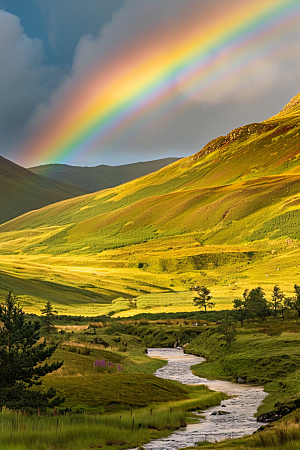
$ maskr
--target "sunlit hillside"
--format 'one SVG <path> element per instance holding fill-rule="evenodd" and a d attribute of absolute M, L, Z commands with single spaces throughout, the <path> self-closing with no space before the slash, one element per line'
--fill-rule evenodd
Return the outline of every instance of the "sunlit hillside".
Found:
<path fill-rule="evenodd" d="M 74 302 L 80 305 L 83 301 L 89 311 L 101 310 L 94 304 L 110 303 L 112 299 L 123 297 L 123 306 L 110 310 L 133 309 L 132 299 L 143 293 L 187 290 L 190 284 L 196 282 L 208 285 L 217 299 L 217 308 L 228 307 L 234 297 L 241 295 L 243 289 L 260 284 L 268 291 L 277 283 L 291 293 L 293 284 L 300 281 L 299 225 L 300 211 L 300 138 L 300 107 L 298 95 L 277 115 L 264 122 L 247 125 L 214 140 L 193 156 L 178 161 L 156 172 L 114 188 L 67 200 L 24 215 L 0 226 L 1 262 L 4 277 L 13 277 L 12 283 L 21 292 L 20 283 L 26 284 L 28 303 L 46 298 L 53 298 L 52 291 L 58 288 L 67 292 L 65 300 L 57 298 L 56 303 L 71 307 L 73 300 L 69 293 L 81 286 L 82 291 L 76 293 Z M 178 305 L 172 306 L 162 300 L 165 310 L 178 309 Z M 33 293 L 31 288 L 33 278 L 37 285 L 43 284 Z M 47 286 L 48 297 L 40 292 Z M 190 300 L 183 306 L 193 308 Z"/>

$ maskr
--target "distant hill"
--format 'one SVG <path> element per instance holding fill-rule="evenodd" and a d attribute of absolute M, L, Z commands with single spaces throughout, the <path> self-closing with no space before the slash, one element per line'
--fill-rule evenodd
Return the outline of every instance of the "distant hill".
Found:
<path fill-rule="evenodd" d="M 156 171 L 178 160 L 180 158 L 164 158 L 158 160 L 128 164 L 124 165 L 116 166 L 101 165 L 94 167 L 86 167 L 72 166 L 64 164 L 50 164 L 33 167 L 29 169 L 31 171 L 36 174 L 45 176 L 52 179 L 69 183 L 85 189 L 90 192 L 94 192 L 119 185 L 132 180 Z"/>
<path fill-rule="evenodd" d="M 56 181 L 34 174 L 30 171 L 0 156 L 0 223 L 6 222 L 29 211 L 38 209 L 50 204 L 73 197 L 85 194 L 87 191 L 82 188 L 58 181 Z"/>

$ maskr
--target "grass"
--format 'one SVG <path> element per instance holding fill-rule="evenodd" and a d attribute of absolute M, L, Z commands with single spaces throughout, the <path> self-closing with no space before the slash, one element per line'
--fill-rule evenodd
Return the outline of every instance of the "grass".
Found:
<path fill-rule="evenodd" d="M 229 308 L 234 297 L 240 296 L 244 289 L 262 285 L 268 292 L 272 285 L 284 283 L 283 289 L 289 293 L 299 277 L 300 254 L 298 243 L 297 219 L 300 201 L 300 186 L 298 165 L 299 105 L 263 123 L 247 125 L 213 141 L 195 155 L 177 162 L 152 174 L 111 189 L 67 200 L 27 214 L 0 226 L 0 280 L 2 289 L 13 288 L 27 308 L 35 313 L 45 301 L 51 301 L 57 310 L 66 314 L 70 313 L 70 298 L 74 314 L 81 308 L 86 315 L 114 313 L 128 316 L 147 308 L 157 312 L 191 311 L 192 305 L 188 297 L 171 301 L 165 297 L 145 298 L 144 294 L 159 294 L 184 291 L 190 283 L 204 284 L 212 289 L 218 309 Z M 136 312 L 129 301 L 141 295 L 136 302 Z"/>
<path fill-rule="evenodd" d="M 2 157 L 0 158 L 1 170 L 1 177 L 0 182 L 1 196 L 0 201 L 1 215 L 0 222 L 3 223 L 12 219 L 31 210 L 41 208 L 52 203 L 76 196 L 85 194 L 88 190 L 68 184 L 63 181 L 57 181 L 38 176 L 6 159 Z"/>
<path fill-rule="evenodd" d="M 88 448 L 100 448 L 116 450 L 139 446 L 155 438 L 166 436 L 176 429 L 185 426 L 187 422 L 195 421 L 195 416 L 189 411 L 202 410 L 218 404 L 225 396 L 221 393 L 209 391 L 205 386 L 184 386 L 179 383 L 157 378 L 151 373 L 166 363 L 161 360 L 157 360 L 147 357 L 141 339 L 134 335 L 121 333 L 113 325 L 97 326 L 93 322 L 88 329 L 86 326 L 71 325 L 58 327 L 65 333 L 52 334 L 51 341 L 60 343 L 51 360 L 64 360 L 64 365 L 58 370 L 44 377 L 43 384 L 46 388 L 53 386 L 67 398 L 60 408 L 61 414 L 54 410 L 45 415 L 27 416 L 21 412 L 12 412 L 4 408 L 0 414 L 1 450 L 30 450 L 34 448 L 40 450 L 84 450 Z M 99 371 L 93 364 L 95 359 L 107 361 L 106 367 Z M 92 342 L 95 338 L 95 332 L 97 337 L 107 344 L 96 344 Z M 131 329 L 125 324 L 119 328 L 124 332 Z"/>
<path fill-rule="evenodd" d="M 223 397 L 221 393 L 212 393 L 202 386 L 197 388 L 190 388 L 192 398 L 184 401 L 173 401 L 166 404 L 151 405 L 146 408 L 109 414 L 93 415 L 85 413 L 76 415 L 72 414 L 61 416 L 40 416 L 27 417 L 22 414 L 16 414 L 3 410 L 0 416 L 1 438 L 1 450 L 30 450 L 34 448 L 40 450 L 66 450 L 70 447 L 74 450 L 83 450 L 87 448 L 108 448 L 114 450 L 131 447 L 140 446 L 152 439 L 169 435 L 175 429 L 186 425 L 187 413 L 190 409 L 204 409 L 219 403 Z"/>
<path fill-rule="evenodd" d="M 100 412 L 138 408 L 157 402 L 182 401 L 187 404 L 191 401 L 189 397 L 189 389 L 177 383 L 158 378 L 152 375 L 158 368 L 163 366 L 166 362 L 148 357 L 145 353 L 145 345 L 147 345 L 147 339 L 144 333 L 150 330 L 151 334 L 148 339 L 155 340 L 161 345 L 172 345 L 179 336 L 189 338 L 191 334 L 196 335 L 192 327 L 167 326 L 157 325 L 153 327 L 115 322 L 110 325 L 96 328 L 96 323 L 85 329 L 76 325 L 63 330 L 63 334 L 59 333 L 51 338 L 54 343 L 58 343 L 59 347 L 51 357 L 51 361 L 64 361 L 63 366 L 58 370 L 44 377 L 43 384 L 46 388 L 54 387 L 65 399 L 64 407 L 79 407 Z M 94 364 L 96 360 L 106 362 L 105 367 L 95 367 Z"/>
<path fill-rule="evenodd" d="M 227 254 L 223 251 L 224 265 L 211 264 L 206 270 L 191 270 L 188 266 L 186 272 L 153 272 L 129 266 L 128 259 L 125 268 L 120 263 L 130 257 L 127 250 L 122 254 L 120 249 L 108 255 L 75 256 L 71 254 L 58 257 L 50 256 L 14 254 L 13 256 L 2 256 L 0 266 L 0 294 L 5 295 L 8 289 L 12 289 L 19 298 L 20 304 L 25 307 L 26 311 L 39 314 L 47 300 L 51 302 L 56 310 L 61 314 L 94 316 L 103 314 L 114 313 L 118 316 L 131 316 L 145 311 L 158 312 L 174 312 L 195 310 L 192 300 L 192 296 L 188 289 L 191 285 L 207 285 L 211 290 L 217 310 L 230 309 L 234 298 L 241 298 L 243 291 L 261 285 L 270 297 L 274 285 L 279 284 L 287 295 L 292 295 L 294 283 L 299 283 L 300 252 L 298 248 L 291 246 L 286 252 L 284 243 L 282 250 L 269 241 L 267 253 L 256 258 L 254 252 L 246 247 L 226 246 Z M 176 251 L 178 254 L 188 252 L 200 251 L 209 262 L 209 256 L 221 250 L 221 246 L 191 247 L 197 241 L 187 235 Z M 230 253 L 236 255 L 241 254 L 243 258 L 236 257 L 236 263 L 226 264 L 226 256 Z M 148 301 L 144 294 L 151 294 Z M 148 249 L 150 258 L 152 252 Z M 155 251 L 154 245 L 151 251 Z"/>
<path fill-rule="evenodd" d="M 300 355 L 299 351 L 300 339 L 300 333 L 299 322 L 291 322 L 272 319 L 264 323 L 252 323 L 238 330 L 237 340 L 227 347 L 220 334 L 211 329 L 203 332 L 187 347 L 185 351 L 206 356 L 208 361 L 194 368 L 195 374 L 212 379 L 218 378 L 236 381 L 238 376 L 246 379 L 248 383 L 263 385 L 269 394 L 257 412 L 260 414 L 273 409 L 278 402 L 285 403 L 291 403 L 300 397 L 299 383 L 300 369 Z"/>

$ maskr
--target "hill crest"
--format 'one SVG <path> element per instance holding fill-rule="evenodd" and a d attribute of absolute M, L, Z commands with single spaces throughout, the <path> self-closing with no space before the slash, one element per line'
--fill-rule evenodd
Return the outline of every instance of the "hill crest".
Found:
<path fill-rule="evenodd" d="M 77 186 L 90 192 L 94 192 L 109 188 L 111 188 L 156 171 L 179 160 L 181 158 L 165 158 L 157 160 L 115 166 L 101 165 L 94 167 L 89 167 L 71 166 L 64 164 L 51 164 L 33 167 L 29 169 L 32 172 L 55 180 L 64 181 Z"/>
<path fill-rule="evenodd" d="M 8 221 L 29 211 L 38 209 L 50 204 L 70 198 L 86 194 L 87 190 L 62 182 L 51 180 L 39 175 L 34 174 L 28 170 L 5 158 L 0 155 L 0 189 L 1 193 L 0 202 L 0 224 Z"/>

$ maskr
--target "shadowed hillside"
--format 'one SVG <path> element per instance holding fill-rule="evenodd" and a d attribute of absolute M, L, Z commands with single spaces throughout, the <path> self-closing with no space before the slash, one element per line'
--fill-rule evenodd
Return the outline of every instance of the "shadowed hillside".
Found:
<path fill-rule="evenodd" d="M 299 94 L 280 113 L 264 122 L 246 125 L 212 141 L 196 154 L 178 161 L 153 173 L 114 188 L 63 201 L 17 218 L 0 227 L 0 250 L 2 255 L 26 255 L 25 260 L 50 264 L 76 267 L 77 272 L 82 265 L 95 268 L 94 288 L 121 292 L 135 298 L 141 288 L 145 293 L 171 288 L 180 289 L 187 283 L 196 281 L 214 286 L 237 286 L 232 295 L 241 294 L 243 289 L 260 284 L 267 287 L 285 281 L 289 289 L 299 278 L 300 255 L 298 243 L 300 239 L 299 223 L 300 215 L 300 120 Z M 109 271 L 110 279 L 97 278 L 100 270 Z M 148 277 L 146 286 L 142 274 Z M 232 301 L 230 294 L 225 295 Z"/>
<path fill-rule="evenodd" d="M 85 194 L 87 192 L 85 189 L 65 183 L 48 179 L 42 176 L 35 175 L 28 170 L 0 156 L 0 223 L 6 222 L 31 210 L 41 208 L 49 204 L 53 203 L 73 197 Z"/>
<path fill-rule="evenodd" d="M 113 187 L 143 176 L 156 171 L 178 160 L 180 158 L 165 158 L 159 160 L 149 161 L 117 166 L 100 165 L 95 167 L 85 167 L 71 166 L 64 164 L 49 164 L 35 167 L 28 169 L 34 173 L 48 177 L 52 179 L 70 183 L 91 192 L 95 192 L 104 189 Z"/>

